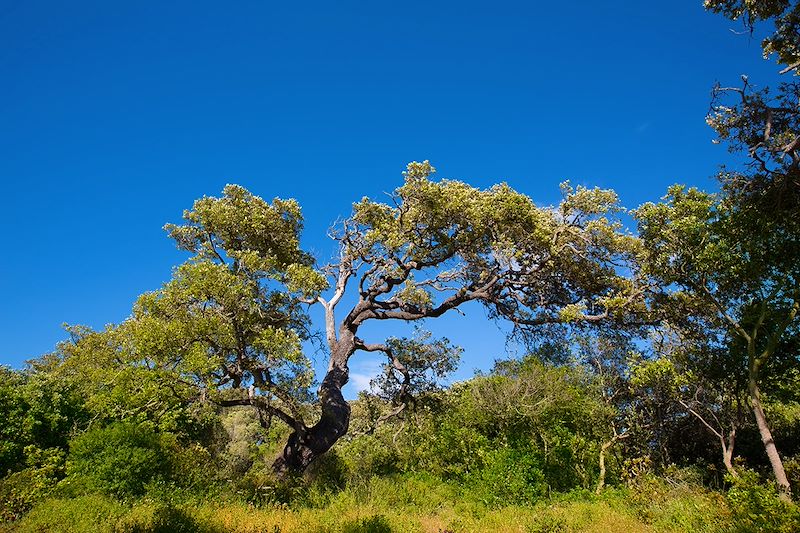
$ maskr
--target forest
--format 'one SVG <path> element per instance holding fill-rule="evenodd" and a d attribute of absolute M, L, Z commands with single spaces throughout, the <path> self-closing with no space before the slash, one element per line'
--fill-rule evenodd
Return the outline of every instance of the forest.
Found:
<path fill-rule="evenodd" d="M 30 532 L 495 532 L 800 532 L 800 169 L 800 2 L 786 1 L 705 0 L 705 9 L 749 27 L 770 29 L 761 46 L 765 58 L 776 58 L 782 82 L 769 88 L 742 76 L 739 86 L 714 86 L 707 122 L 729 153 L 712 192 L 678 183 L 642 206 L 623 206 L 614 190 L 562 183 L 560 204 L 544 205 L 504 183 L 481 189 L 456 179 L 439 179 L 430 160 L 409 162 L 391 195 L 378 199 L 354 196 L 351 213 L 330 229 L 336 260 L 326 263 L 301 246 L 304 216 L 297 200 L 266 199 L 238 184 L 209 192 L 163 228 L 185 258 L 163 285 L 136 298 L 127 320 L 98 329 L 70 324 L 64 341 L 23 368 L 0 367 L 0 531 Z M 525 352 L 497 358 L 492 368 L 463 381 L 453 379 L 463 351 L 457 340 L 437 335 L 437 318 L 462 314 L 466 306 L 477 306 Z M 346 398 L 352 356 L 365 352 L 383 363 L 380 372 L 356 398 Z M 411 335 L 373 338 L 392 323 L 410 325 Z"/>

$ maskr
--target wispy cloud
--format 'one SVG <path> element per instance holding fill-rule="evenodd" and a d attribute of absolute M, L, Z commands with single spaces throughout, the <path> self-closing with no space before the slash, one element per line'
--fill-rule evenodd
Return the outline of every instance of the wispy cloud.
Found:
<path fill-rule="evenodd" d="M 356 392 L 359 392 L 370 389 L 370 381 L 375 377 L 372 375 L 357 373 L 350 373 L 350 379 L 352 386 Z"/>
<path fill-rule="evenodd" d="M 648 130 L 651 124 L 649 121 L 643 123 L 636 127 L 636 132 L 640 134 L 643 133 Z"/>
<path fill-rule="evenodd" d="M 365 360 L 356 362 L 351 368 L 350 375 L 350 384 L 356 393 L 370 389 L 370 381 L 381 371 L 381 361 L 373 359 L 371 360 Z"/>

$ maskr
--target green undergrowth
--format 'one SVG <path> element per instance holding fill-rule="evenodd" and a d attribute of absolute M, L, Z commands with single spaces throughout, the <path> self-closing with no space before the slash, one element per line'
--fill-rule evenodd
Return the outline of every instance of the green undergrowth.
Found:
<path fill-rule="evenodd" d="M 71 498 L 52 498 L 39 503 L 20 521 L 6 525 L 2 531 L 25 533 L 69 532 L 128 533 L 185 532 L 222 533 L 233 532 L 250 533 L 401 532 L 415 533 L 520 532 L 524 533 L 575 532 L 722 532 L 737 531 L 732 525 L 731 514 L 723 496 L 695 486 L 668 483 L 655 478 L 630 488 L 608 489 L 599 496 L 585 490 L 544 498 L 529 504 L 504 505 L 482 501 L 480 495 L 430 476 L 408 474 L 404 475 L 375 477 L 358 485 L 332 492 L 311 488 L 295 493 L 290 502 L 265 501 L 257 505 L 232 495 L 209 498 L 185 495 L 172 498 L 147 496 L 122 502 L 108 496 L 89 494 Z"/>

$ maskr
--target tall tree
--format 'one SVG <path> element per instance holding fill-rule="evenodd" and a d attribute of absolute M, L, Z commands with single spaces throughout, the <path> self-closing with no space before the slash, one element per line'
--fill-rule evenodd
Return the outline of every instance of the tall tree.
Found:
<path fill-rule="evenodd" d="M 427 162 L 408 164 L 404 185 L 396 190 L 389 205 L 365 199 L 354 205 L 353 216 L 343 223 L 336 237 L 340 251 L 340 261 L 326 268 L 332 279 L 333 293 L 328 299 L 320 296 L 314 300 L 326 310 L 326 337 L 330 352 L 329 367 L 319 389 L 321 420 L 312 427 L 292 434 L 276 469 L 301 470 L 348 430 L 349 408 L 340 391 L 348 379 L 348 360 L 358 350 L 384 352 L 392 361 L 396 357 L 391 345 L 365 342 L 357 334 L 365 322 L 390 320 L 411 321 L 438 317 L 473 300 L 485 304 L 493 315 L 511 320 L 517 327 L 533 327 L 570 319 L 599 320 L 617 312 L 634 298 L 636 287 L 616 271 L 635 247 L 635 240 L 621 231 L 620 225 L 611 218 L 618 211 L 616 195 L 609 191 L 565 188 L 565 201 L 556 209 L 544 209 L 503 184 L 481 191 L 456 180 L 430 181 L 434 168 Z M 336 309 L 348 289 L 355 291 L 355 303 L 337 321 Z"/>
<path fill-rule="evenodd" d="M 308 337 L 308 319 L 299 300 L 325 286 L 324 277 L 312 268 L 313 259 L 298 248 L 302 221 L 298 204 L 292 200 L 267 202 L 238 186 L 228 185 L 221 198 L 203 198 L 195 202 L 193 209 L 185 213 L 185 225 L 165 227 L 179 247 L 194 254 L 192 258 L 174 271 L 173 278 L 160 289 L 141 296 L 135 303 L 131 319 L 98 333 L 85 328 L 71 328 L 73 339 L 59 347 L 65 362 L 62 371 L 77 371 L 93 389 L 88 404 L 97 412 L 113 418 L 140 416 L 157 419 L 182 414 L 187 399 L 202 403 L 207 400 L 223 406 L 247 405 L 255 409 L 265 427 L 276 417 L 292 427 L 303 427 L 305 412 L 302 403 L 310 398 L 307 391 L 313 380 L 310 362 L 301 349 L 301 342 Z"/>
<path fill-rule="evenodd" d="M 404 182 L 387 205 L 365 198 L 354 205 L 352 215 L 334 231 L 339 260 L 317 269 L 310 256 L 299 249 L 300 213 L 296 202 L 275 200 L 270 204 L 239 187 L 227 186 L 222 198 L 202 198 L 184 215 L 186 223 L 166 227 L 179 246 L 195 256 L 176 270 L 174 278 L 161 289 L 138 299 L 132 318 L 105 334 L 103 342 L 92 341 L 108 360 L 123 359 L 128 367 L 158 371 L 173 389 L 185 388 L 222 405 L 247 405 L 256 408 L 266 423 L 274 416 L 289 425 L 291 432 L 284 450 L 273 466 L 279 474 L 302 471 L 348 431 L 351 408 L 341 392 L 349 377 L 349 360 L 356 351 L 383 353 L 401 376 L 404 369 L 448 364 L 453 349 L 441 341 L 400 345 L 396 341 L 368 342 L 359 336 L 363 324 L 390 320 L 410 322 L 438 317 L 471 301 L 482 302 L 493 316 L 511 320 L 516 327 L 528 328 L 570 320 L 598 321 L 621 313 L 637 297 L 638 286 L 619 273 L 636 250 L 636 239 L 624 232 L 615 215 L 620 211 L 614 192 L 564 186 L 564 201 L 556 208 L 542 208 L 504 184 L 483 191 L 454 180 L 430 181 L 434 168 L 427 162 L 408 164 Z M 322 306 L 329 363 L 314 398 L 310 393 L 311 368 L 300 347 L 310 328 L 302 304 Z M 316 414 L 308 414 L 313 399 Z M 337 316 L 344 301 L 349 307 Z"/>
<path fill-rule="evenodd" d="M 645 273 L 654 277 L 668 290 L 675 305 L 692 307 L 705 321 L 705 328 L 719 328 L 727 339 L 729 368 L 739 373 L 746 384 L 753 413 L 776 480 L 785 498 L 791 497 L 789 483 L 764 411 L 761 388 L 765 375 L 775 371 L 778 365 L 797 364 L 796 354 L 781 351 L 782 341 L 795 334 L 800 324 L 800 263 L 800 234 L 797 222 L 765 218 L 758 207 L 730 194 L 714 195 L 674 185 L 663 203 L 642 205 L 636 212 L 646 253 Z"/>
<path fill-rule="evenodd" d="M 737 321 L 727 320 L 735 339 L 730 348 L 732 353 L 739 351 L 746 353 L 745 360 L 749 361 L 748 386 L 758 425 L 777 478 L 788 498 L 788 485 L 760 405 L 757 382 L 768 360 L 781 350 L 780 342 L 794 329 L 797 310 L 797 248 L 798 234 L 797 211 L 800 206 L 800 72 L 800 3 L 794 0 L 705 0 L 705 8 L 733 20 L 741 20 L 751 34 L 766 27 L 767 35 L 761 42 L 764 58 L 774 56 L 782 67 L 779 74 L 789 76 L 773 90 L 768 87 L 756 90 L 747 77 L 742 75 L 742 85 L 737 87 L 715 87 L 711 111 L 706 119 L 718 136 L 718 142 L 727 143 L 730 152 L 745 155 L 745 164 L 742 168 L 724 169 L 719 175 L 731 235 L 749 244 L 742 248 L 742 265 L 756 266 L 740 273 L 745 281 L 761 278 L 764 283 L 762 292 L 753 292 L 750 300 L 741 303 Z"/>

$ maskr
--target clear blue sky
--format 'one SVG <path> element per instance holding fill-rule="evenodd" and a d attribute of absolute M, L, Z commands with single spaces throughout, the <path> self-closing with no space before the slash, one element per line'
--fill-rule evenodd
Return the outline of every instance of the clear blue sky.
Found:
<path fill-rule="evenodd" d="M 712 134 L 704 121 L 714 80 L 735 84 L 745 71 L 754 82 L 773 80 L 775 65 L 760 60 L 759 42 L 733 32 L 742 26 L 704 12 L 700 0 L 672 2 L 303 2 L 53 2 L 6 0 L 0 2 L 0 175 L 4 195 L 0 218 L 4 233 L 0 271 L 2 344 L 0 363 L 19 367 L 24 360 L 47 352 L 63 337 L 62 322 L 99 326 L 125 319 L 136 296 L 167 281 L 172 267 L 184 259 L 160 229 L 165 222 L 175 222 L 197 196 L 218 194 L 225 183 L 240 183 L 263 197 L 295 197 L 303 204 L 306 220 L 305 244 L 325 259 L 333 250 L 324 232 L 363 195 L 377 197 L 401 184 L 400 172 L 409 160 L 431 159 L 442 177 L 459 178 L 481 187 L 503 180 L 541 203 L 555 203 L 561 180 L 615 188 L 629 207 L 660 198 L 669 184 L 679 181 L 713 188 L 712 174 L 728 157 L 723 147 L 710 144 Z M 483 322 L 481 309 L 471 307 L 467 316 L 427 324 L 468 348 L 463 372 L 486 367 L 503 352 L 502 336 Z M 354 373 L 368 374 L 371 363 L 365 357 L 354 361 Z"/>

